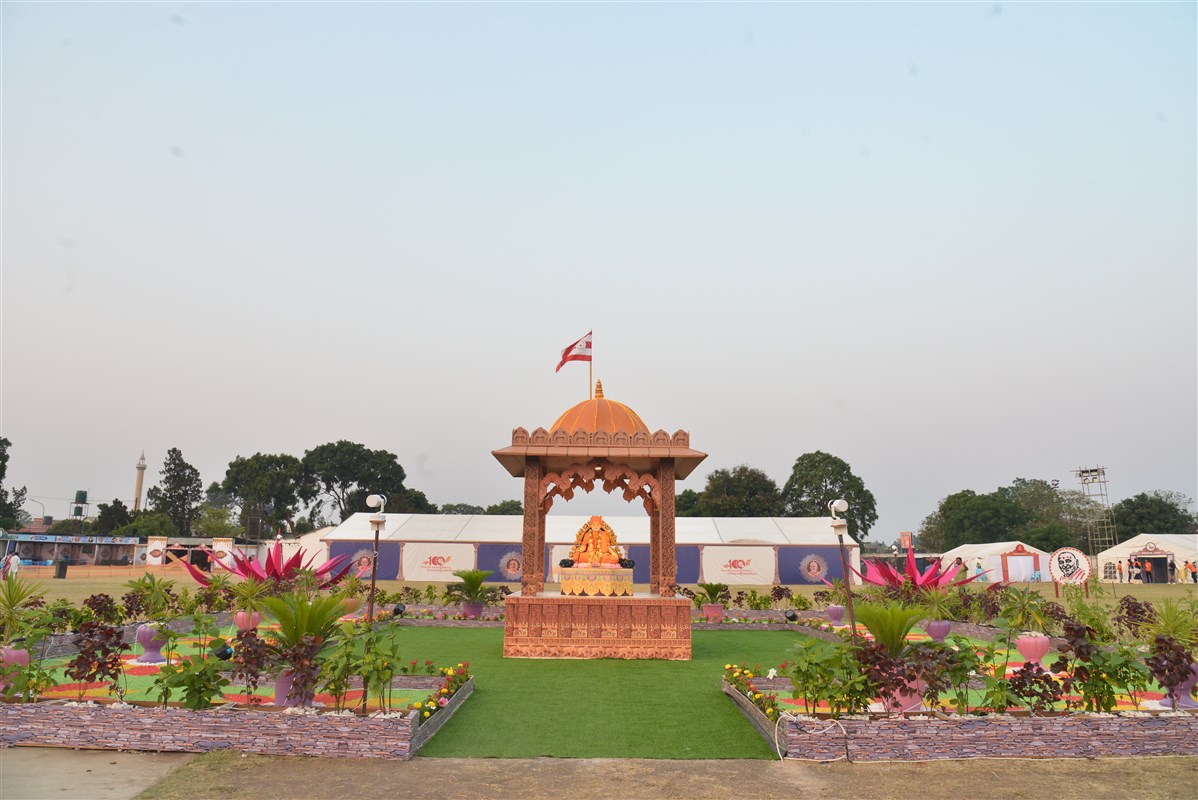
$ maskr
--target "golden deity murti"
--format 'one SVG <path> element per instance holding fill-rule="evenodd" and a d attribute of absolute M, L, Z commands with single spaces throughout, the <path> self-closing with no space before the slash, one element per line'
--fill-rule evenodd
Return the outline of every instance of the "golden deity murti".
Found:
<path fill-rule="evenodd" d="M 617 542 L 616 534 L 601 516 L 593 516 L 580 528 L 569 556 L 574 562 L 575 567 L 595 567 L 618 568 L 620 560 L 625 556 Z"/>

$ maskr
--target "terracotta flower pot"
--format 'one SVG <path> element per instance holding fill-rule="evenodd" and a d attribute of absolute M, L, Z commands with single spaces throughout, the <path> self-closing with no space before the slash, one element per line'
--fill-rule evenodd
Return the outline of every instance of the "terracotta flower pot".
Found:
<path fill-rule="evenodd" d="M 835 625 L 841 625 L 845 609 L 845 607 L 840 605 L 829 605 L 826 610 L 826 612 L 831 621 Z"/>
<path fill-rule="evenodd" d="M 701 605 L 701 613 L 708 623 L 717 623 L 722 622 L 724 615 L 724 608 L 722 604 L 718 603 L 709 603 Z"/>
<path fill-rule="evenodd" d="M 165 663 L 167 659 L 161 654 L 161 648 L 168 640 L 159 630 L 157 626 L 150 624 L 143 624 L 136 630 L 136 639 L 139 645 L 144 649 L 144 653 L 137 658 L 140 663 L 147 664 Z"/>
<path fill-rule="evenodd" d="M 244 631 L 256 628 L 261 621 L 262 615 L 256 611 L 247 611 L 243 610 L 235 613 L 233 618 L 236 626 L 239 630 Z"/>
<path fill-rule="evenodd" d="M 361 606 L 363 601 L 361 597 L 347 597 L 342 599 L 342 606 L 344 615 L 354 614 Z"/>
<path fill-rule="evenodd" d="M 1045 634 L 1023 634 L 1016 639 L 1016 648 L 1026 661 L 1038 663 L 1046 656 L 1050 648 L 1051 640 Z"/>
<path fill-rule="evenodd" d="M 924 681 L 918 680 L 912 682 L 908 682 L 905 690 L 897 691 L 893 699 L 887 700 L 878 699 L 883 704 L 887 711 L 894 713 L 905 713 L 921 709 L 923 705 L 923 692 L 926 687 Z"/>
<path fill-rule="evenodd" d="M 925 629 L 930 638 L 934 641 L 939 642 L 943 642 L 951 629 L 952 622 L 947 620 L 929 620 L 926 625 Z"/>

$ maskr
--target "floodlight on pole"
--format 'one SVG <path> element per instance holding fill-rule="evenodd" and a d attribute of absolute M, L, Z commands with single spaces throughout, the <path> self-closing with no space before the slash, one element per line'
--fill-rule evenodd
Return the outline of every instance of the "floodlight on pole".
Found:
<path fill-rule="evenodd" d="M 857 635 L 852 595 L 850 572 L 844 542 L 844 534 L 847 529 L 848 523 L 838 515 L 847 512 L 849 505 L 842 497 L 829 502 L 828 506 L 832 519 L 832 527 L 838 538 L 840 555 L 846 595 L 846 607 L 849 617 L 851 637 L 855 647 L 857 643 Z"/>
<path fill-rule="evenodd" d="M 380 533 L 386 522 L 384 513 L 386 501 L 386 496 L 379 494 L 371 494 L 366 499 L 366 505 L 370 508 L 378 510 L 368 518 L 373 531 L 373 540 L 374 544 L 372 558 L 370 591 L 368 596 L 367 615 L 367 624 L 372 624 L 374 620 L 374 612 Z"/>

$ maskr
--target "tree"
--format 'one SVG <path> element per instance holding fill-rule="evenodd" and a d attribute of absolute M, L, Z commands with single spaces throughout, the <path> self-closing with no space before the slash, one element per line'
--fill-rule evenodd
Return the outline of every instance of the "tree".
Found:
<path fill-rule="evenodd" d="M 137 537 L 143 542 L 150 536 L 173 536 L 179 533 L 174 523 L 167 514 L 159 512 L 141 512 L 136 515 L 131 523 L 116 529 L 112 532 L 112 536 L 125 537 Z"/>
<path fill-rule="evenodd" d="M 523 515 L 523 506 L 520 500 L 505 500 L 487 507 L 484 513 L 488 515 Z"/>
<path fill-rule="evenodd" d="M 1060 523 L 1053 523 L 1048 525 L 1024 530 L 1017 538 L 1029 545 L 1051 553 L 1053 551 L 1062 547 L 1077 545 L 1068 527 Z"/>
<path fill-rule="evenodd" d="M 381 450 L 370 450 L 363 445 L 343 440 L 337 442 L 324 444 L 306 452 L 302 460 L 304 478 L 301 484 L 301 498 L 321 509 L 326 504 L 333 504 L 343 522 L 356 512 L 365 510 L 365 499 L 370 494 L 384 494 L 388 499 L 387 511 L 407 511 L 412 503 L 404 486 L 406 474 L 394 454 Z"/>
<path fill-rule="evenodd" d="M 76 518 L 59 520 L 52 524 L 46 531 L 46 535 L 59 536 L 70 536 L 91 535 L 95 534 L 93 522 Z"/>
<path fill-rule="evenodd" d="M 13 522 L 19 522 L 23 515 L 23 506 L 26 499 L 27 487 L 14 488 L 10 490 L 4 487 L 9 457 L 8 450 L 11 446 L 11 442 L 6 438 L 0 438 L 0 519 Z"/>
<path fill-rule="evenodd" d="M 273 526 L 291 521 L 297 512 L 300 501 L 301 484 L 304 477 L 303 467 L 299 459 L 290 455 L 257 453 L 248 458 L 237 456 L 229 465 L 218 492 L 209 491 L 209 496 L 219 502 L 221 493 L 227 494 L 241 510 L 241 519 L 248 527 L 251 519 L 258 526 L 260 520 L 268 520 Z"/>
<path fill-rule="evenodd" d="M 829 501 L 842 498 L 850 505 L 844 517 L 848 523 L 848 532 L 858 541 L 866 537 L 877 518 L 875 498 L 859 477 L 855 476 L 846 462 L 839 458 L 821 451 L 801 455 L 795 462 L 792 472 L 783 489 L 784 516 L 827 516 Z"/>
<path fill-rule="evenodd" d="M 1031 520 L 1032 515 L 1017 503 L 997 492 L 989 494 L 972 496 L 948 513 L 941 512 L 944 517 L 945 540 L 944 545 L 947 550 L 963 544 L 986 543 L 1005 541 L 1015 538 L 1015 533 Z"/>
<path fill-rule="evenodd" d="M 111 504 L 99 503 L 97 507 L 98 511 L 93 530 L 95 535 L 109 536 L 116 529 L 132 522 L 132 518 L 128 509 L 119 498 L 115 498 Z"/>
<path fill-rule="evenodd" d="M 231 494 L 223 489 L 220 482 L 211 482 L 205 491 L 205 498 L 204 503 L 207 505 L 231 510 L 238 505 L 235 497 Z"/>
<path fill-rule="evenodd" d="M 210 538 L 234 538 L 242 533 L 242 528 L 231 519 L 232 512 L 227 508 L 205 502 L 200 507 L 193 529 L 199 536 Z"/>
<path fill-rule="evenodd" d="M 1193 500 L 1179 493 L 1156 491 L 1150 493 L 1141 493 L 1116 503 L 1112 509 L 1119 538 L 1125 539 L 1141 533 L 1172 534 L 1195 533 L 1195 517 L 1187 511 Z"/>
<path fill-rule="evenodd" d="M 938 509 L 923 520 L 918 535 L 918 545 L 920 549 L 929 552 L 942 552 L 951 548 L 946 543 L 948 536 L 946 525 L 946 519 L 950 517 L 969 500 L 977 496 L 972 490 L 963 490 L 941 499 Z"/>
<path fill-rule="evenodd" d="M 485 513 L 484 507 L 465 503 L 455 503 L 453 504 L 444 504 L 440 507 L 439 514 L 464 515 L 481 515 Z"/>
<path fill-rule="evenodd" d="M 434 514 L 438 514 L 438 507 L 434 504 L 430 502 L 422 491 L 408 488 L 404 490 L 400 500 L 400 506 L 397 510 L 405 513 Z"/>
<path fill-rule="evenodd" d="M 692 489 L 687 489 L 682 492 L 677 494 L 675 500 L 675 517 L 696 517 L 701 516 L 698 507 L 700 496 L 699 492 Z"/>
<path fill-rule="evenodd" d="M 717 469 L 709 474 L 703 492 L 699 494 L 696 510 L 699 516 L 724 517 L 768 517 L 781 515 L 784 505 L 776 483 L 760 470 L 742 464 L 732 469 Z"/>
<path fill-rule="evenodd" d="M 172 447 L 168 452 L 161 473 L 161 483 L 147 491 L 147 505 L 154 510 L 167 514 L 171 519 L 180 535 L 187 536 L 192 535 L 192 522 L 196 517 L 199 504 L 203 496 L 203 489 L 198 470 L 185 461 L 180 450 Z"/>

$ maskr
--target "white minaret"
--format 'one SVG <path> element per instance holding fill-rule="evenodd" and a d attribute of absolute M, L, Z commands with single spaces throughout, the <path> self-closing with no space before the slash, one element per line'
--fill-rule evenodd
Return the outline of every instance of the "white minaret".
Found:
<path fill-rule="evenodd" d="M 132 511 L 135 512 L 139 511 L 141 507 L 141 498 L 143 487 L 144 474 L 146 469 L 146 463 L 143 451 L 136 467 L 137 472 L 135 486 L 135 497 L 133 502 Z"/>

